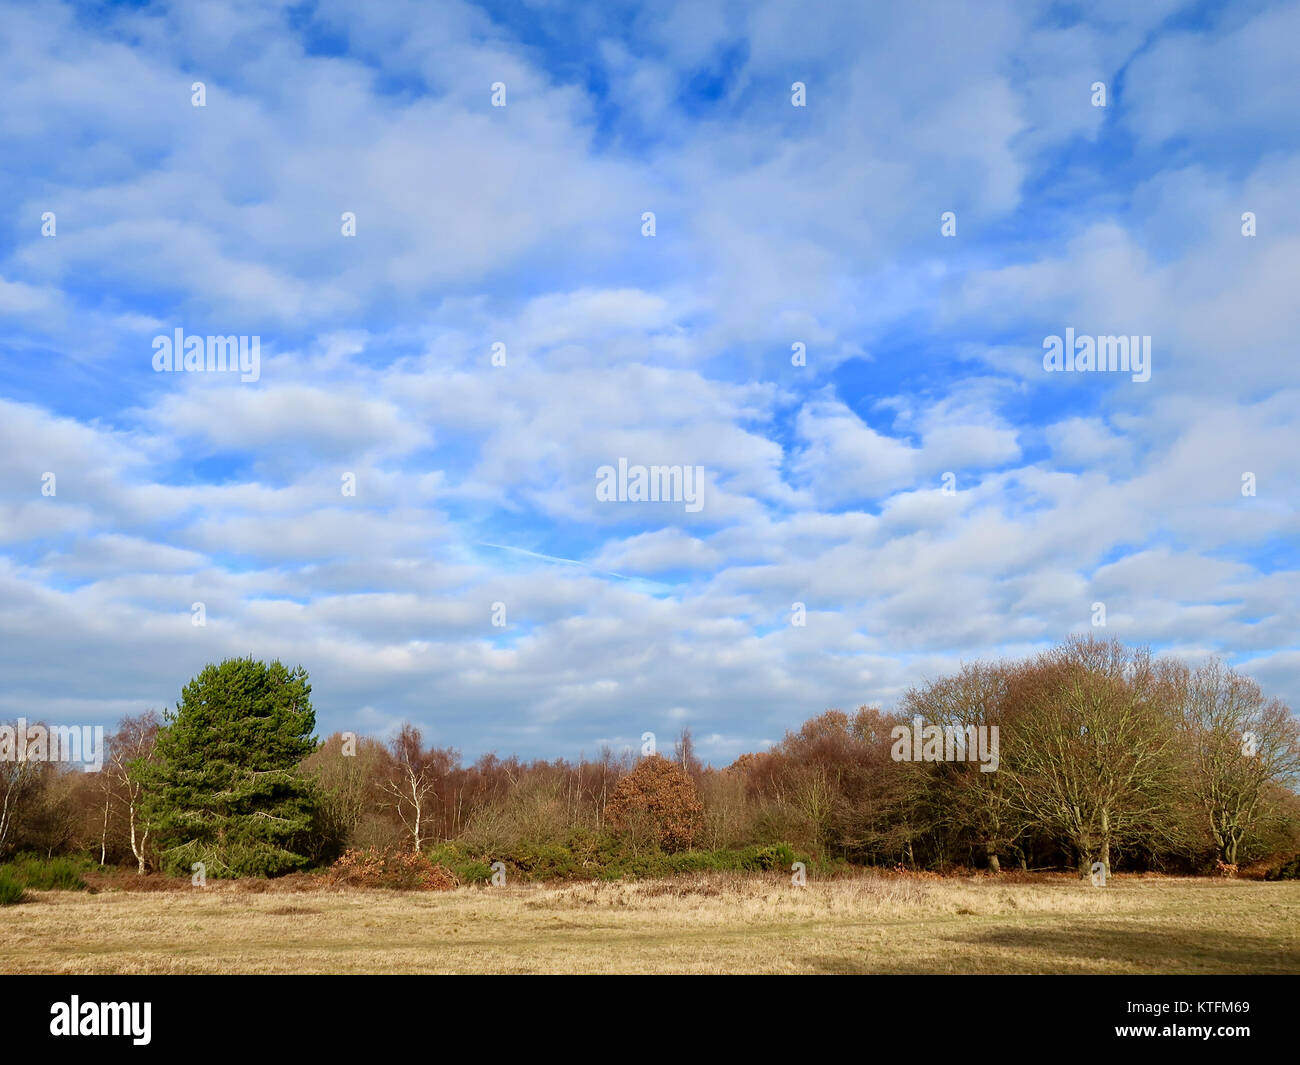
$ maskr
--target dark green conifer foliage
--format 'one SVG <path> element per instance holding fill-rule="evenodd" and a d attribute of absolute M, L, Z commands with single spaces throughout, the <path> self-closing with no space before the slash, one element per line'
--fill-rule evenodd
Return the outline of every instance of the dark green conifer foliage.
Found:
<path fill-rule="evenodd" d="M 316 748 L 308 674 L 300 667 L 290 671 L 278 661 L 268 664 L 248 657 L 206 666 L 185 688 L 174 712 L 169 711 L 158 739 L 155 764 L 141 770 L 148 776 L 146 814 L 158 840 L 164 871 L 189 875 L 194 862 L 203 862 L 207 877 L 274 876 L 306 865 L 305 841 L 316 803 L 313 783 L 299 774 L 297 765 Z"/>

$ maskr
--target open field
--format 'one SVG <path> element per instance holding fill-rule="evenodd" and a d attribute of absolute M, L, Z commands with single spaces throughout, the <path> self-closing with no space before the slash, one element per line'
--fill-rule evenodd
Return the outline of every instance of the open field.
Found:
<path fill-rule="evenodd" d="M 223 883 L 161 891 L 33 892 L 33 901 L 0 912 L 0 973 L 618 973 L 623 972 L 892 973 L 1300 973 L 1300 884 L 1120 876 L 1101 889 L 1068 877 L 933 880 L 875 873 L 793 887 L 782 876 L 714 874 L 673 880 L 470 888 L 441 893 L 343 889 L 283 883 Z"/>

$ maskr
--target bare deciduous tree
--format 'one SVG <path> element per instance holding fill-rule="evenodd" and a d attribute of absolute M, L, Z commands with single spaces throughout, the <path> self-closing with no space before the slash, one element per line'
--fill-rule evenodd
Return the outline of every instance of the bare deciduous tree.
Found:
<path fill-rule="evenodd" d="M 1017 675 L 1019 719 L 1003 742 L 1007 754 L 1005 771 L 1012 800 L 1025 816 L 1057 832 L 1074 847 L 1082 873 L 1096 858 L 1109 873 L 1113 846 L 1140 832 L 1148 837 L 1160 831 L 1177 790 L 1173 701 L 1168 687 L 1146 650 L 1131 650 L 1116 642 L 1076 636 Z"/>
<path fill-rule="evenodd" d="M 1202 812 L 1221 861 L 1236 866 L 1243 842 L 1257 830 L 1268 805 L 1270 783 L 1292 784 L 1300 770 L 1300 731 L 1288 708 L 1280 701 L 1266 699 L 1256 682 L 1212 660 L 1184 678 L 1182 705 L 1182 724 L 1191 763 L 1191 791 Z"/>
<path fill-rule="evenodd" d="M 968 761 L 943 764 L 938 785 L 942 817 L 962 834 L 974 836 L 992 872 L 1000 872 L 999 853 L 1011 848 L 1026 828 L 1026 821 L 1015 806 L 1006 776 L 999 772 L 983 772 L 978 765 Z M 908 717 L 919 716 L 928 723 L 963 731 L 970 727 L 998 729 L 999 739 L 1015 727 L 1009 695 L 1009 668 L 995 664 L 976 663 L 963 666 L 956 675 L 940 678 L 921 688 L 908 691 L 901 706 Z"/>
<path fill-rule="evenodd" d="M 147 864 L 149 826 L 141 821 L 141 802 L 144 790 L 138 769 L 152 758 L 161 720 L 155 711 L 149 710 L 142 714 L 122 718 L 115 733 L 108 740 L 108 759 L 104 771 L 110 787 L 126 813 L 131 851 L 137 862 L 138 875 L 145 875 Z"/>
<path fill-rule="evenodd" d="M 381 784 L 383 791 L 392 798 L 388 805 L 394 808 L 411 837 L 413 851 L 418 854 L 430 837 L 428 830 L 434 814 L 441 813 L 438 792 L 439 785 L 451 767 L 448 762 L 450 752 L 424 748 L 420 730 L 407 722 L 391 743 L 388 770 Z"/>
<path fill-rule="evenodd" d="M 0 856 L 4 853 L 11 841 L 22 813 L 38 784 L 39 766 L 34 763 L 25 761 L 0 762 Z"/>

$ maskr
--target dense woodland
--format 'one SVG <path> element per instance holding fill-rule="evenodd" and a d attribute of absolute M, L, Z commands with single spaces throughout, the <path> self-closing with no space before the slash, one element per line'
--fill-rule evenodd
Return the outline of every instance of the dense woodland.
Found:
<path fill-rule="evenodd" d="M 1249 678 L 1214 661 L 1197 669 L 1110 641 L 1076 638 L 1026 661 L 971 664 L 909 692 L 893 713 L 831 710 L 809 720 L 768 751 L 745 755 L 723 769 L 700 764 L 687 731 L 664 756 L 636 759 L 606 751 L 593 760 L 529 762 L 487 754 L 467 766 L 455 750 L 433 746 L 409 723 L 388 742 L 340 733 L 318 742 L 306 672 L 244 658 L 209 666 L 185 688 L 174 711 L 126 717 L 108 739 L 108 755 L 99 774 L 48 762 L 0 761 L 0 859 L 21 852 L 87 856 L 97 863 L 187 875 L 194 862 L 204 862 L 208 876 L 273 875 L 332 864 L 347 852 L 422 854 L 484 875 L 493 860 L 534 875 L 583 875 L 620 856 L 776 853 L 781 862 L 795 854 L 826 870 L 849 863 L 928 869 L 1087 868 L 1098 860 L 1115 869 L 1203 873 L 1263 862 L 1281 867 L 1300 850 L 1300 743 L 1295 715 Z M 931 725 L 998 727 L 1001 751 L 996 772 L 982 772 L 975 761 L 896 761 L 893 728 L 918 718 Z"/>

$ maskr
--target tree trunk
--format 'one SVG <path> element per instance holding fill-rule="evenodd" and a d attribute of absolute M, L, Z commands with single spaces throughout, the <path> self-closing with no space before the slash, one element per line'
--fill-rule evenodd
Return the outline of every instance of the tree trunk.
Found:
<path fill-rule="evenodd" d="M 101 835 L 101 856 L 100 865 L 103 866 L 106 862 L 106 842 L 107 826 L 109 814 L 109 801 L 107 798 L 105 804 Z"/>
<path fill-rule="evenodd" d="M 143 876 L 145 872 L 145 844 L 148 834 L 148 829 L 144 831 L 143 836 L 137 841 L 134 800 L 132 799 L 128 804 L 130 843 L 133 855 L 138 859 L 138 875 Z"/>
<path fill-rule="evenodd" d="M 1104 870 L 1104 876 L 1108 878 L 1111 872 L 1110 863 L 1111 830 L 1110 825 L 1109 810 L 1103 806 L 1101 813 L 1101 824 L 1102 834 L 1100 859 Z"/>

